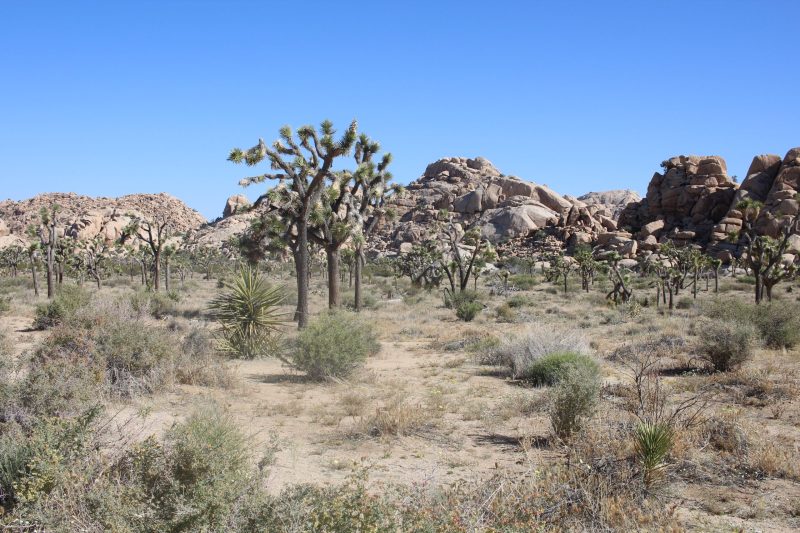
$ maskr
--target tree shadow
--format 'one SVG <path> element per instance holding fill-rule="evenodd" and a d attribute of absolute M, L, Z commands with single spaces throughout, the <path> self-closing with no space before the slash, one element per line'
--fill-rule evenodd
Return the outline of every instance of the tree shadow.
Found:
<path fill-rule="evenodd" d="M 300 374 L 293 374 L 286 373 L 282 374 L 250 374 L 244 377 L 251 381 L 264 384 L 298 384 L 317 383 L 318 381 L 311 379 L 307 376 Z"/>
<path fill-rule="evenodd" d="M 469 435 L 478 445 L 489 445 L 512 451 L 518 451 L 523 449 L 526 445 L 533 448 L 542 449 L 550 448 L 551 440 L 548 436 L 538 436 L 524 437 L 505 435 L 494 433 L 490 434 L 477 434 Z"/>

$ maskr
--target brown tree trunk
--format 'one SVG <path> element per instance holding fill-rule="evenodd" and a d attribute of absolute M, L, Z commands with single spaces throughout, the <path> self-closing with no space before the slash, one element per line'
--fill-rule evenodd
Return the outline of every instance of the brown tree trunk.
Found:
<path fill-rule="evenodd" d="M 153 291 L 158 292 L 160 288 L 160 251 L 156 251 L 154 254 L 153 267 Z"/>
<path fill-rule="evenodd" d="M 302 329 L 306 327 L 308 323 L 309 313 L 308 296 L 309 280 L 309 267 L 308 262 L 309 258 L 308 241 L 308 223 L 302 216 L 298 226 L 297 246 L 294 254 L 297 283 L 297 304 L 295 318 L 298 323 L 298 328 Z"/>
<path fill-rule="evenodd" d="M 37 297 L 39 296 L 39 288 L 38 279 L 35 262 L 31 262 L 31 271 L 32 275 L 34 292 Z"/>
<path fill-rule="evenodd" d="M 354 280 L 355 284 L 354 289 L 355 311 L 358 312 L 361 310 L 362 300 L 362 260 L 361 252 L 357 250 L 356 254 L 354 268 Z"/>
<path fill-rule="evenodd" d="M 755 272 L 754 268 L 755 278 L 755 303 L 760 305 L 762 297 L 762 281 L 760 272 Z"/>
<path fill-rule="evenodd" d="M 170 292 L 170 263 L 168 258 L 166 258 L 165 261 L 165 288 L 166 292 Z"/>
<path fill-rule="evenodd" d="M 340 264 L 340 252 L 338 247 L 334 248 L 326 248 L 328 283 L 329 309 L 336 309 L 340 307 L 340 274 L 339 270 Z"/>

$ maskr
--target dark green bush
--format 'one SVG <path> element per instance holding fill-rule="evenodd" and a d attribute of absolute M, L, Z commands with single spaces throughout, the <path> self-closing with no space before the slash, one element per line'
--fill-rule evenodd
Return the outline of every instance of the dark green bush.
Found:
<path fill-rule="evenodd" d="M 457 309 L 461 304 L 477 302 L 479 299 L 479 295 L 476 291 L 470 290 L 458 291 L 454 293 L 448 289 L 443 294 L 443 302 L 446 308 L 453 309 Z"/>
<path fill-rule="evenodd" d="M 518 294 L 508 298 L 507 302 L 508 306 L 515 309 L 531 305 L 533 303 L 530 298 L 526 297 L 526 296 Z"/>
<path fill-rule="evenodd" d="M 678 309 L 690 309 L 694 306 L 695 300 L 691 297 L 686 296 L 678 299 L 677 303 L 674 305 Z"/>
<path fill-rule="evenodd" d="M 71 317 L 77 310 L 88 305 L 91 298 L 89 293 L 82 288 L 76 285 L 60 285 L 54 298 L 49 302 L 37 305 L 35 311 L 34 328 L 41 330 L 47 329 L 59 324 Z"/>
<path fill-rule="evenodd" d="M 536 386 L 556 384 L 569 369 L 575 367 L 580 367 L 584 368 L 587 374 L 599 376 L 599 365 L 592 357 L 578 353 L 570 352 L 561 352 L 548 354 L 534 360 L 520 373 L 518 377 L 523 380 L 527 381 Z"/>
<path fill-rule="evenodd" d="M 549 397 L 550 403 L 549 410 L 550 420 L 554 433 L 558 438 L 566 440 L 581 429 L 585 423 L 594 413 L 599 398 L 600 382 L 596 369 L 588 365 L 568 365 L 559 376 L 557 384 L 550 390 Z"/>
<path fill-rule="evenodd" d="M 459 319 L 463 321 L 468 322 L 472 321 L 483 308 L 483 304 L 479 302 L 476 301 L 472 302 L 463 302 L 458 305 L 456 309 L 456 315 Z"/>
<path fill-rule="evenodd" d="M 797 302 L 781 301 L 765 302 L 759 305 L 732 298 L 726 299 L 719 298 L 707 304 L 703 308 L 705 315 L 718 321 L 727 322 L 735 321 L 741 323 L 754 325 L 760 338 L 766 346 L 774 349 L 791 348 L 800 344 L 800 306 Z"/>
<path fill-rule="evenodd" d="M 176 316 L 178 308 L 176 304 L 178 300 L 167 294 L 160 292 L 138 291 L 129 297 L 131 305 L 135 312 L 141 315 L 149 315 L 157 319 L 161 319 L 168 316 Z"/>
<path fill-rule="evenodd" d="M 540 284 L 540 279 L 534 275 L 524 274 L 515 274 L 510 276 L 508 280 L 509 286 L 515 287 L 521 290 L 529 290 L 536 286 Z"/>
<path fill-rule="evenodd" d="M 323 314 L 300 332 L 294 345 L 287 356 L 287 362 L 313 379 L 321 379 L 346 376 L 363 363 L 369 355 L 377 353 L 380 347 L 370 323 L 357 314 L 343 311 Z"/>
<path fill-rule="evenodd" d="M 727 371 L 738 367 L 752 356 L 754 342 L 756 335 L 754 328 L 749 324 L 734 320 L 729 321 L 709 321 L 702 324 L 698 331 L 699 335 L 699 354 L 717 371 Z"/>
<path fill-rule="evenodd" d="M 506 302 L 502 304 L 495 309 L 495 315 L 498 321 L 503 322 L 514 322 L 516 319 L 516 313 L 515 309 Z"/>

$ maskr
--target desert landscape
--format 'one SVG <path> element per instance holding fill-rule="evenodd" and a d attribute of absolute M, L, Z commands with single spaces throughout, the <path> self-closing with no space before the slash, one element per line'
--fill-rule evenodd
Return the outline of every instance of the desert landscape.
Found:
<path fill-rule="evenodd" d="M 797 133 L 796 3 L 786 0 L 635 2 L 271 2 L 203 0 L 115 2 L 33 0 L 0 3 L 0 239 L 0 531 L 11 533 L 249 533 L 800 532 L 800 148 Z"/>

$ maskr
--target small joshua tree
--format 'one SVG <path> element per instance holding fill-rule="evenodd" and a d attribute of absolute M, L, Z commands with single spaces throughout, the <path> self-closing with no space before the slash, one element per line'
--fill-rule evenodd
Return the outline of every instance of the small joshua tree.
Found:
<path fill-rule="evenodd" d="M 590 288 L 594 281 L 594 277 L 598 267 L 598 263 L 593 256 L 591 250 L 588 246 L 582 246 L 575 251 L 574 257 L 577 263 L 579 272 L 581 276 L 582 291 L 589 292 Z"/>
<path fill-rule="evenodd" d="M 52 299 L 55 293 L 56 258 L 58 239 L 57 227 L 58 223 L 57 216 L 60 206 L 54 203 L 50 208 L 43 207 L 40 212 L 40 222 L 38 226 L 32 226 L 28 228 L 28 234 L 32 237 L 38 238 L 40 249 L 44 251 L 47 276 L 47 298 Z"/>

